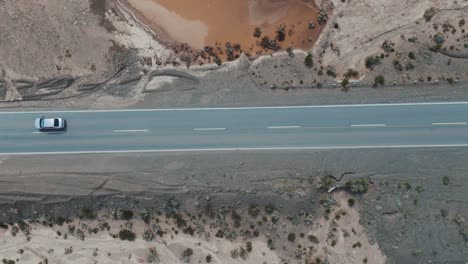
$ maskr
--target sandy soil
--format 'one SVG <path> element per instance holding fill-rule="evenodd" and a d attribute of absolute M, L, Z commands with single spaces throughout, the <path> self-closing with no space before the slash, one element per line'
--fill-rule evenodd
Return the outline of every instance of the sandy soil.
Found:
<path fill-rule="evenodd" d="M 353 207 L 346 206 L 349 195 L 338 192 L 335 196 L 338 203 L 329 214 L 333 218 L 311 215 L 312 218 L 319 218 L 312 224 L 308 222 L 296 223 L 281 216 L 277 210 L 264 212 L 259 208 L 257 213 L 251 209 L 223 209 L 213 220 L 202 213 L 197 217 L 191 217 L 180 212 L 174 217 L 163 216 L 160 212 L 136 211 L 118 209 L 100 212 L 96 220 L 66 220 L 63 224 L 53 219 L 44 218 L 16 225 L 2 226 L 0 230 L 0 255 L 4 259 L 11 259 L 23 263 L 36 263 L 40 261 L 47 263 L 285 263 L 317 263 L 317 259 L 331 263 L 361 263 L 365 261 L 378 264 L 385 263 L 386 259 L 376 244 L 371 245 L 362 226 L 359 224 L 358 204 Z M 120 233 L 124 229 L 129 230 L 137 236 L 130 241 L 119 239 Z M 254 226 L 257 218 L 257 226 L 253 231 L 260 233 L 255 235 L 245 231 Z M 123 220 L 124 211 L 136 215 Z M 89 216 L 92 212 L 82 210 L 81 216 Z M 138 215 L 148 215 L 145 223 Z M 187 249 L 192 249 L 191 255 L 183 254 Z M 220 237 L 219 230 L 224 230 L 224 237 Z M 274 214 L 281 220 L 271 220 Z M 236 235 L 228 238 L 228 231 Z M 206 261 L 207 256 L 211 256 L 211 262 Z M 291 233 L 298 238 L 290 239 Z M 151 259 L 150 255 L 157 256 Z"/>

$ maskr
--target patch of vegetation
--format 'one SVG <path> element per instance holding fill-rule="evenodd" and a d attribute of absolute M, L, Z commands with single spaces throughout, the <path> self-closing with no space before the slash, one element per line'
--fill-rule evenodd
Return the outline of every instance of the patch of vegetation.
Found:
<path fill-rule="evenodd" d="M 326 196 L 326 197 L 320 200 L 319 203 L 320 204 L 326 208 L 329 208 L 337 204 L 337 201 L 331 196 Z"/>
<path fill-rule="evenodd" d="M 136 237 L 135 233 L 130 230 L 126 229 L 124 229 L 119 231 L 118 237 L 122 240 L 134 241 Z"/>
<path fill-rule="evenodd" d="M 190 248 L 186 248 L 182 253 L 182 257 L 185 261 L 186 262 L 190 262 L 187 260 L 190 260 L 190 258 L 193 254 L 193 250 Z"/>
<path fill-rule="evenodd" d="M 448 215 L 448 210 L 446 209 L 440 209 L 440 213 L 443 218 L 447 217 Z"/>
<path fill-rule="evenodd" d="M 157 250 L 155 247 L 151 247 L 153 248 L 149 248 L 149 254 L 147 258 L 147 260 L 150 264 L 151 263 L 159 262 L 159 258 Z"/>
<path fill-rule="evenodd" d="M 295 55 L 293 51 L 292 47 L 288 47 L 286 50 L 288 54 L 289 57 L 293 58 Z"/>
<path fill-rule="evenodd" d="M 390 53 L 395 51 L 394 47 L 395 45 L 395 43 L 391 41 L 385 40 L 382 45 L 382 48 L 385 52 Z"/>
<path fill-rule="evenodd" d="M 265 211 L 267 214 L 271 214 L 275 212 L 276 208 L 274 205 L 269 203 L 270 204 L 265 205 Z"/>
<path fill-rule="evenodd" d="M 432 18 L 437 12 L 438 10 L 436 8 L 432 7 L 427 9 L 426 9 L 423 16 L 426 22 L 429 22 Z"/>
<path fill-rule="evenodd" d="M 248 241 L 246 243 L 246 249 L 248 252 L 252 252 L 253 248 L 252 246 L 252 242 Z"/>
<path fill-rule="evenodd" d="M 185 228 L 182 230 L 184 234 L 188 234 L 192 236 L 194 235 L 195 230 L 190 224 L 189 226 Z"/>
<path fill-rule="evenodd" d="M 305 58 L 304 63 L 306 67 L 312 68 L 314 64 L 313 61 L 313 57 L 312 53 L 308 52 L 307 56 Z"/>
<path fill-rule="evenodd" d="M 287 239 L 289 240 L 287 241 L 294 242 L 296 238 L 296 237 L 295 233 L 289 233 Z"/>
<path fill-rule="evenodd" d="M 342 86 L 345 91 L 348 90 L 346 89 L 349 84 L 349 80 L 348 79 L 344 79 L 341 83 Z"/>
<path fill-rule="evenodd" d="M 125 220 L 130 220 L 132 219 L 134 214 L 133 211 L 129 210 L 120 210 L 120 219 Z"/>
<path fill-rule="evenodd" d="M 367 179 L 363 178 L 359 179 L 354 179 L 346 182 L 345 186 L 350 192 L 357 193 L 364 193 L 368 191 L 369 182 Z"/>
<path fill-rule="evenodd" d="M 149 224 L 151 219 L 151 213 L 145 210 L 145 211 L 140 214 L 142 220 L 147 224 Z"/>
<path fill-rule="evenodd" d="M 410 37 L 409 39 L 408 37 L 408 42 L 412 43 L 416 43 L 417 41 L 417 37 Z"/>
<path fill-rule="evenodd" d="M 327 175 L 325 175 L 321 177 L 319 182 L 317 186 L 319 190 L 320 189 L 326 191 L 332 187 L 335 182 L 331 175 L 325 174 Z"/>
<path fill-rule="evenodd" d="M 349 199 L 348 200 L 348 205 L 349 207 L 353 207 L 355 204 L 355 200 L 351 198 Z"/>
<path fill-rule="evenodd" d="M 415 60 L 416 58 L 414 53 L 413 52 L 409 52 L 408 55 L 408 56 L 411 60 Z"/>
<path fill-rule="evenodd" d="M 379 75 L 375 77 L 374 82 L 374 87 L 378 87 L 376 86 L 380 85 L 382 86 L 385 85 L 385 78 L 381 75 Z"/>
<path fill-rule="evenodd" d="M 260 38 L 262 34 L 262 32 L 260 28 L 258 27 L 256 27 L 254 31 L 253 36 L 256 38 Z"/>
<path fill-rule="evenodd" d="M 326 72 L 327 75 L 332 77 L 336 78 L 337 75 L 336 74 L 335 68 L 332 66 L 328 66 Z"/>
<path fill-rule="evenodd" d="M 319 244 L 319 241 L 317 237 L 313 235 L 309 235 L 308 237 L 309 241 L 315 244 Z"/>
<path fill-rule="evenodd" d="M 373 70 L 375 66 L 381 64 L 382 58 L 379 56 L 370 56 L 366 58 L 365 65 L 367 69 Z"/>
<path fill-rule="evenodd" d="M 453 83 L 454 85 L 454 79 L 452 77 L 448 77 L 447 80 L 448 83 L 452 85 Z"/>
<path fill-rule="evenodd" d="M 274 250 L 275 248 L 275 247 L 274 243 L 272 239 L 268 239 L 267 243 L 267 247 L 271 250 Z"/>
<path fill-rule="evenodd" d="M 211 263 L 212 260 L 212 256 L 211 255 L 207 255 L 205 259 L 207 263 Z"/>
<path fill-rule="evenodd" d="M 250 204 L 248 210 L 248 214 L 253 217 L 257 217 L 260 212 L 260 210 L 256 204 Z"/>
<path fill-rule="evenodd" d="M 263 49 L 267 50 L 271 50 L 276 51 L 280 49 L 281 48 L 277 43 L 276 39 L 271 39 L 267 36 L 265 36 L 261 39 L 260 44 L 260 45 Z"/>
<path fill-rule="evenodd" d="M 404 183 L 406 191 L 412 190 L 411 189 L 412 187 L 410 183 L 406 182 L 407 183 Z"/>
<path fill-rule="evenodd" d="M 438 49 L 440 49 L 444 43 L 445 42 L 445 38 L 441 33 L 437 33 L 437 34 L 433 36 L 433 40 L 436 44 L 435 48 Z"/>
<path fill-rule="evenodd" d="M 282 25 L 279 26 L 276 31 L 276 39 L 280 42 L 284 41 L 286 36 L 286 26 L 282 24 Z"/>
<path fill-rule="evenodd" d="M 95 214 L 93 210 L 89 208 L 82 208 L 79 215 L 80 219 L 83 219 L 90 220 L 95 218 Z"/>
<path fill-rule="evenodd" d="M 445 176 L 442 178 L 442 182 L 444 185 L 448 185 L 450 182 L 449 178 L 447 177 L 449 176 Z"/>
<path fill-rule="evenodd" d="M 359 74 L 356 70 L 352 69 L 348 69 L 346 73 L 344 75 L 345 79 L 357 79 L 359 78 Z"/>

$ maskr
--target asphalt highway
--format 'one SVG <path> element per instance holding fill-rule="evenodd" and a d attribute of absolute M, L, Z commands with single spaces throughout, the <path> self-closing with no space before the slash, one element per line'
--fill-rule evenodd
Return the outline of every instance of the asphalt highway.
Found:
<path fill-rule="evenodd" d="M 468 146 L 468 102 L 448 103 L 396 104 L 310 106 L 275 107 L 215 108 L 116 110 L 33 112 L 0 112 L 0 155 L 59 154 L 90 153 L 104 153 L 192 151 L 315 149 L 401 148 L 414 147 L 459 147 Z M 39 132 L 34 127 L 34 119 L 41 116 L 66 118 L 67 124 L 67 131 L 51 132 Z"/>

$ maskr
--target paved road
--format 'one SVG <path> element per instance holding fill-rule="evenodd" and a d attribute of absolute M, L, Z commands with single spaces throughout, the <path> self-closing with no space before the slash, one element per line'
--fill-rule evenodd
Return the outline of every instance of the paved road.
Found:
<path fill-rule="evenodd" d="M 458 103 L 363 105 L 312 106 L 285 107 L 185 109 L 157 109 L 102 111 L 12 112 L 0 112 L 0 155 L 31 154 L 133 152 L 182 151 L 257 149 L 333 149 L 411 147 L 437 147 L 468 146 L 468 101 Z M 67 121 L 67 131 L 56 133 L 42 133 L 34 130 L 34 119 L 43 115 L 50 117 L 64 117 Z"/>

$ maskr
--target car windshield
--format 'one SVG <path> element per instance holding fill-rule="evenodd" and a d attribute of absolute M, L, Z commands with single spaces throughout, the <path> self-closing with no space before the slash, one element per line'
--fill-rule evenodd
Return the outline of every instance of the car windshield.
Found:
<path fill-rule="evenodd" d="M 54 119 L 54 127 L 58 127 L 59 125 L 59 120 L 58 119 Z"/>

